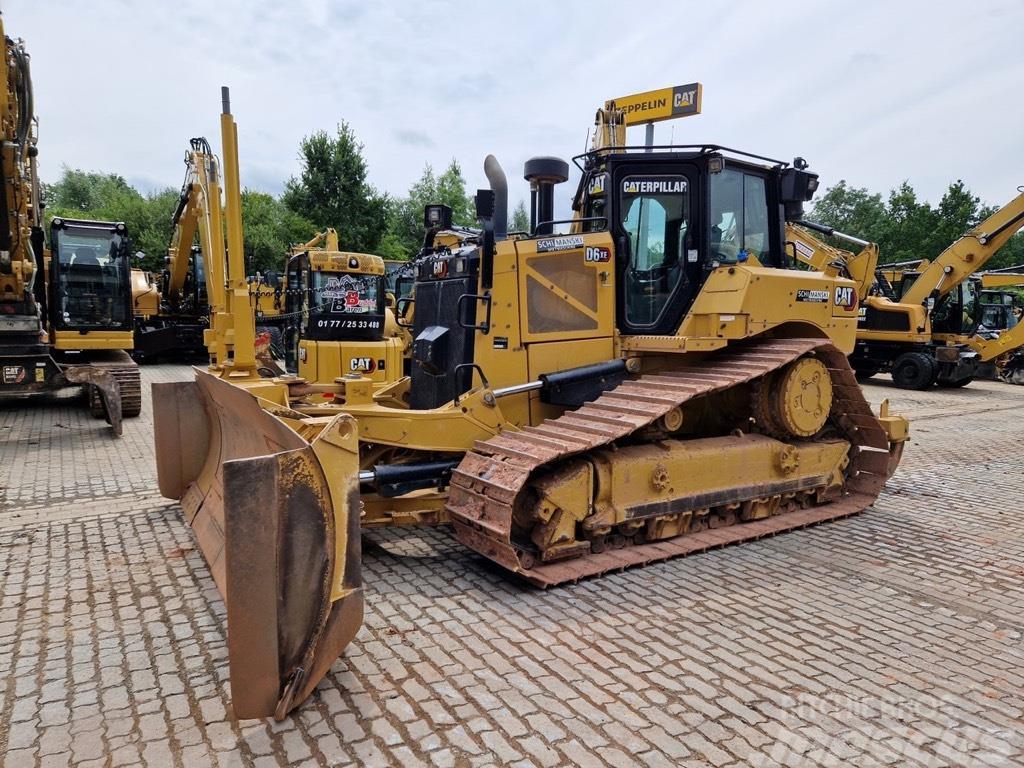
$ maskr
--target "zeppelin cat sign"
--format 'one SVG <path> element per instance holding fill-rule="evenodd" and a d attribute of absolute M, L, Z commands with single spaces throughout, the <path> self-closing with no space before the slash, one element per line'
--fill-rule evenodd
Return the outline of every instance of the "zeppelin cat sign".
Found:
<path fill-rule="evenodd" d="M 607 110 L 613 105 L 624 111 L 626 126 L 694 115 L 701 112 L 702 87 L 700 83 L 683 85 L 645 92 L 611 100 L 604 105 Z"/>

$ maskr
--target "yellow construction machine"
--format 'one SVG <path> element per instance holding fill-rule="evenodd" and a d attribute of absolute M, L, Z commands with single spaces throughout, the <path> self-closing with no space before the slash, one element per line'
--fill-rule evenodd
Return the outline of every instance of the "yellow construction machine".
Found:
<path fill-rule="evenodd" d="M 794 258 L 816 269 L 836 269 L 857 281 L 861 307 L 856 346 L 850 360 L 859 377 L 869 377 L 883 371 L 890 372 L 897 387 L 923 390 L 935 384 L 956 388 L 967 384 L 979 373 L 979 366 L 1002 357 L 1024 344 L 1024 329 L 1010 329 L 997 335 L 984 332 L 979 293 L 982 283 L 972 276 L 1024 225 L 1024 192 L 1019 195 L 949 246 L 933 261 L 914 261 L 877 269 L 878 245 L 806 220 L 787 222 L 786 240 Z M 862 247 L 857 254 L 825 244 L 814 232 L 842 239 Z"/>
<path fill-rule="evenodd" d="M 0 22 L 4 58 L 0 86 L 0 269 L 0 397 L 22 397 L 77 386 L 84 388 L 93 416 L 107 420 L 116 434 L 121 435 L 123 418 L 138 416 L 141 410 L 141 388 L 138 368 L 127 353 L 132 347 L 130 242 L 124 223 L 52 218 L 48 248 L 44 234 L 37 167 L 37 138 L 29 60 L 23 41 L 7 37 Z"/>
<path fill-rule="evenodd" d="M 376 255 L 340 251 L 336 230 L 327 229 L 305 244 L 292 248 L 281 279 L 258 283 L 254 291 L 258 326 L 266 326 L 271 320 L 279 322 L 287 369 L 311 383 L 331 382 L 353 374 L 370 379 L 380 385 L 391 383 L 404 375 L 404 354 L 408 344 L 408 332 L 397 323 L 393 309 L 388 306 L 384 261 Z"/>
<path fill-rule="evenodd" d="M 251 354 L 253 326 L 242 262 L 236 131 L 225 97 L 222 119 L 228 248 L 211 292 L 213 364 L 189 382 L 153 385 L 160 491 L 181 503 L 226 602 L 233 706 L 236 717 L 283 716 L 306 698 L 359 627 L 362 609 L 360 525 L 450 521 L 460 542 L 528 582 L 549 586 L 846 516 L 871 505 L 898 463 L 909 427 L 902 417 L 871 413 L 846 358 L 855 345 L 857 307 L 854 281 L 837 275 L 786 268 L 783 214 L 795 220 L 818 182 L 806 168 L 714 145 L 640 148 L 604 143 L 574 159 L 581 171 L 570 234 L 554 233 L 554 187 L 568 177 L 568 163 L 549 156 L 528 160 L 524 174 L 535 190 L 532 235 L 513 240 L 506 237 L 507 191 L 504 174 L 493 156 L 484 164 L 492 189 L 477 192 L 480 242 L 441 250 L 417 262 L 410 375 L 381 390 L 364 376 L 333 385 L 343 404 L 323 402 L 330 386 L 259 377 Z"/>
<path fill-rule="evenodd" d="M 167 356 L 188 357 L 206 353 L 203 335 L 208 326 L 208 304 L 206 296 L 206 285 L 202 262 L 197 249 L 193 249 L 190 255 L 180 256 L 189 260 L 182 281 L 175 282 L 171 262 L 174 256 L 167 256 L 167 266 L 157 276 L 137 268 L 132 270 L 132 289 L 135 325 L 133 357 L 138 361 Z"/>

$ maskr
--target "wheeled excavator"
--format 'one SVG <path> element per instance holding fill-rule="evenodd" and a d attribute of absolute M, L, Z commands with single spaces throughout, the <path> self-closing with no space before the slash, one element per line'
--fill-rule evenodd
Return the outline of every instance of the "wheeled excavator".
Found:
<path fill-rule="evenodd" d="M 850 361 L 860 377 L 869 377 L 883 371 L 891 372 L 895 385 L 910 389 L 925 389 L 935 384 L 956 388 L 970 383 L 982 365 L 1000 358 L 1024 344 L 1024 329 L 1012 329 L 996 337 L 979 335 L 979 281 L 972 276 L 1024 225 L 1024 191 L 948 247 L 933 261 L 913 261 L 914 269 L 877 269 L 878 253 L 877 245 L 824 226 L 803 220 L 787 223 L 787 242 L 795 259 L 814 268 L 836 268 L 858 281 L 861 309 L 856 346 Z M 842 239 L 862 247 L 857 254 L 825 244 L 814 232 Z"/>
<path fill-rule="evenodd" d="M 51 392 L 71 386 L 84 389 L 92 416 L 107 419 L 116 435 L 122 433 L 122 419 L 137 416 L 141 410 L 141 386 L 138 368 L 127 353 L 132 347 L 132 327 L 129 236 L 124 223 L 52 218 L 48 246 L 44 232 L 37 165 L 37 131 L 28 53 L 22 41 L 6 37 L 0 20 L 0 39 L 3 45 L 2 82 L 0 86 L 0 328 L 0 397 L 9 398 Z"/>
<path fill-rule="evenodd" d="M 507 239 L 507 186 L 500 165 L 489 155 L 484 167 L 492 188 L 477 193 L 480 242 L 438 251 L 417 263 L 410 375 L 381 390 L 363 376 L 335 386 L 345 403 L 327 404 L 305 384 L 258 376 L 252 354 L 253 316 L 248 306 L 242 255 L 236 129 L 225 95 L 222 123 L 228 242 L 221 290 L 211 291 L 213 364 L 189 382 L 153 385 L 159 490 L 181 504 L 227 606 L 232 705 L 237 717 L 284 716 L 307 697 L 358 629 L 362 613 L 360 525 L 450 521 L 462 543 L 533 585 L 549 586 L 854 514 L 872 503 L 895 468 L 908 435 L 905 418 L 871 413 L 845 356 L 855 345 L 857 302 L 854 282 L 838 275 L 789 269 L 784 250 L 784 221 L 798 217 L 818 181 L 806 168 L 715 145 L 640 148 L 605 143 L 574 159 L 582 173 L 569 235 L 554 233 L 554 187 L 568 178 L 568 163 L 548 156 L 528 161 L 524 174 L 536 191 L 531 236 Z"/>

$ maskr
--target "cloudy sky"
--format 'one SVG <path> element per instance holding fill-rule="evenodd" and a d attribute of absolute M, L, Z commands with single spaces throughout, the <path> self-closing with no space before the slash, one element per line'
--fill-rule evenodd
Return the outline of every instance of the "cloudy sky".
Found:
<path fill-rule="evenodd" d="M 797 2 L 677 0 L 665 2 L 480 2 L 333 0 L 148 0 L 1 0 L 6 33 L 26 40 L 32 56 L 43 180 L 55 181 L 62 166 L 119 173 L 143 189 L 180 185 L 188 138 L 205 134 L 218 149 L 219 86 L 229 84 L 238 127 L 244 186 L 277 193 L 297 168 L 297 146 L 302 136 L 347 120 L 365 144 L 371 182 L 381 190 L 402 195 L 427 162 L 440 169 L 454 156 L 464 166 L 470 190 L 485 185 L 481 162 L 488 151 L 497 154 L 510 178 L 512 203 L 529 193 L 521 174 L 523 162 L 534 154 L 572 155 L 583 151 L 595 108 L 608 98 L 696 80 L 704 85 L 703 115 L 657 125 L 657 142 L 713 142 L 785 159 L 801 154 L 829 185 L 841 179 L 882 192 L 908 178 L 925 197 L 935 202 L 950 181 L 960 177 L 987 202 L 1004 203 L 1024 181 L 1024 101 L 1019 92 L 1024 79 L 1024 4 L 1018 0 L 976 0 Z M 630 139 L 642 143 L 642 127 Z"/>

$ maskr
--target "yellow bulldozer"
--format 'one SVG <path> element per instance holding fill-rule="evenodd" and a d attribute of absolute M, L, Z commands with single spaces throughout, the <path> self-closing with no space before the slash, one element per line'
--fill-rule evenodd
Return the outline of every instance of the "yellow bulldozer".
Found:
<path fill-rule="evenodd" d="M 534 191 L 532 233 L 516 240 L 506 237 L 507 191 L 504 174 L 493 156 L 484 164 L 492 189 L 477 192 L 480 242 L 441 250 L 417 262 L 410 375 L 382 389 L 365 376 L 318 387 L 259 375 L 252 353 L 253 322 L 242 260 L 236 128 L 225 93 L 222 121 L 227 248 L 211 295 L 210 366 L 189 382 L 153 385 L 159 490 L 181 504 L 226 603 L 233 706 L 236 717 L 284 716 L 307 697 L 361 625 L 362 601 L 360 526 L 450 521 L 459 541 L 532 585 L 551 586 L 854 514 L 872 503 L 898 464 L 909 430 L 905 418 L 870 410 L 845 356 L 855 347 L 857 297 L 854 282 L 840 275 L 786 268 L 784 220 L 798 218 L 818 179 L 804 167 L 714 145 L 636 148 L 625 145 L 616 129 L 575 160 L 581 174 L 568 234 L 555 233 L 554 189 L 569 176 L 567 162 L 544 156 L 527 161 L 524 173 Z M 325 403 L 322 394 L 331 385 L 344 402 Z M 622 121 L 622 112 L 611 105 L 606 121 Z"/>

